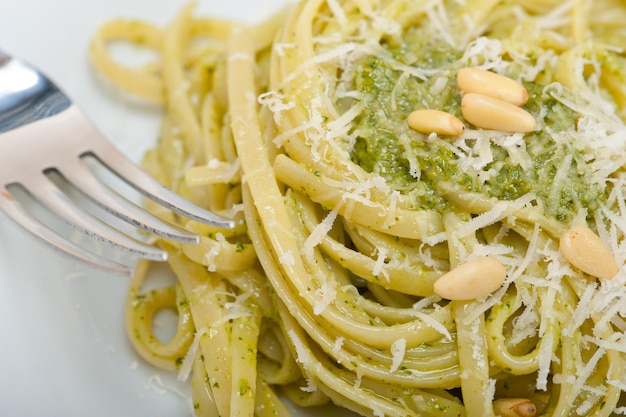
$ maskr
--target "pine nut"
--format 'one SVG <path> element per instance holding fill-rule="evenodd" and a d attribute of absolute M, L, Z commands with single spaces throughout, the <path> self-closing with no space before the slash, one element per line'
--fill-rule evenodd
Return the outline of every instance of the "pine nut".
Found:
<path fill-rule="evenodd" d="M 494 414 L 500 417 L 535 417 L 537 414 L 537 407 L 531 400 L 522 398 L 502 398 L 494 401 L 493 404 Z"/>
<path fill-rule="evenodd" d="M 480 128 L 496 130 L 508 132 L 516 132 L 525 133 L 533 131 L 536 126 L 536 122 L 532 115 L 521 108 L 507 102 L 490 97 L 475 93 L 468 93 L 463 96 L 461 106 L 463 117 L 470 123 Z"/>
<path fill-rule="evenodd" d="M 527 102 L 529 95 L 528 91 L 523 85 L 512 79 L 502 75 L 493 72 L 471 67 L 467 67 L 460 70 L 457 75 L 457 85 L 460 90 L 465 93 L 477 93 L 505 101 L 517 106 L 522 106 Z"/>
<path fill-rule="evenodd" d="M 451 270 L 439 278 L 434 284 L 434 292 L 442 298 L 452 300 L 470 300 L 487 296 L 500 287 L 506 278 L 506 270 L 502 263 L 493 257 L 480 257 L 471 260 Z"/>
<path fill-rule="evenodd" d="M 618 268 L 615 259 L 610 250 L 600 238 L 599 236 L 586 226 L 582 225 L 577 225 L 565 232 L 560 239 L 560 250 L 564 257 L 574 266 L 580 270 L 592 276 L 602 279 L 611 279 L 618 273 Z"/>
<path fill-rule="evenodd" d="M 459 119 L 451 114 L 443 111 L 427 109 L 422 109 L 411 112 L 408 117 L 408 124 L 415 131 L 426 134 L 435 133 L 442 135 L 458 136 L 462 134 L 465 128 L 463 122 Z"/>

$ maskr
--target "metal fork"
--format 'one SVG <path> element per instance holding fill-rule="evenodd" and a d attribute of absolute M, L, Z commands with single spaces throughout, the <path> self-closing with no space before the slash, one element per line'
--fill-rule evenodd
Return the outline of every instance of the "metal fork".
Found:
<path fill-rule="evenodd" d="M 121 263 L 89 251 L 46 225 L 16 198 L 15 186 L 25 190 L 30 196 L 70 225 L 102 242 L 138 257 L 162 261 L 167 259 L 166 252 L 122 232 L 94 216 L 80 206 L 52 180 L 51 173 L 57 174 L 72 187 L 110 213 L 135 226 L 164 238 L 187 242 L 199 242 L 198 236 L 178 226 L 165 222 L 134 204 L 103 183 L 85 163 L 84 158 L 92 157 L 139 192 L 180 215 L 221 228 L 232 228 L 235 222 L 198 207 L 162 185 L 118 151 L 68 97 L 52 81 L 36 68 L 0 50 L 0 209 L 10 218 L 36 237 L 64 253 L 105 270 L 128 273 L 130 269 Z"/>

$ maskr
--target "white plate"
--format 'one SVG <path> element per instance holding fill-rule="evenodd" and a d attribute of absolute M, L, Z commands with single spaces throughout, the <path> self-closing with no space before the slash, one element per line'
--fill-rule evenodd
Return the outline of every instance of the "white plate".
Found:
<path fill-rule="evenodd" d="M 188 387 L 166 373 L 156 371 L 137 357 L 127 342 L 122 325 L 122 307 L 128 281 L 127 277 L 98 271 L 64 258 L 32 239 L 0 213 L 0 415 L 25 417 L 34 416 L 180 416 L 191 415 L 187 405 Z M 44 69 L 85 111 L 114 143 L 136 161 L 155 140 L 159 119 L 158 110 L 134 105 L 120 95 L 107 93 L 95 79 L 88 63 L 86 54 L 90 37 L 100 24 L 113 17 L 137 17 L 161 24 L 167 23 L 187 0 L 117 0 L 95 1 L 73 0 L 19 0 L 3 6 L 0 15 L 0 47 Z M 208 11 L 227 17 L 238 17 L 249 20 L 266 16 L 285 0 L 206 0 L 198 5 L 198 12 Z"/>

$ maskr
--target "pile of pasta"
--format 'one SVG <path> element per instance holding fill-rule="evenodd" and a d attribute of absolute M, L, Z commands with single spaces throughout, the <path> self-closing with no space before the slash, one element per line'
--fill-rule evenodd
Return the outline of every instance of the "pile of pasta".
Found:
<path fill-rule="evenodd" d="M 166 28 L 125 18 L 108 22 L 96 32 L 90 48 L 95 70 L 126 91 L 165 109 L 157 145 L 144 156 L 143 167 L 163 183 L 199 205 L 237 220 L 235 228 L 226 230 L 181 218 L 147 201 L 151 211 L 202 236 L 199 245 L 162 241 L 154 243 L 168 250 L 175 286 L 145 291 L 150 264 L 140 261 L 128 292 L 126 330 L 136 351 L 148 362 L 191 380 L 192 406 L 198 416 L 289 416 L 286 399 L 302 407 L 332 403 L 366 416 L 545 416 L 626 414 L 626 286 L 624 236 L 626 232 L 626 54 L 626 3 L 618 0 L 304 0 L 253 26 L 194 14 L 193 6 L 185 7 Z M 461 117 L 456 72 L 472 66 L 505 75 L 527 87 L 531 97 L 524 107 L 538 123 L 533 133 L 493 131 L 466 124 L 458 137 L 412 131 L 406 122 L 409 112 L 422 108 L 439 109 Z M 446 273 L 478 257 L 496 258 L 506 269 L 506 279 L 494 292 L 472 299 L 446 299 L 433 292 L 434 283 Z M 604 242 L 619 269 L 612 279 L 599 279 L 568 262 L 559 249 L 559 238 L 573 225 L 583 225 Z M 121 42 L 156 51 L 157 61 L 139 68 L 116 61 L 111 46 Z M 153 329 L 155 315 L 164 308 L 178 311 L 178 327 L 172 340 L 159 340 Z"/>

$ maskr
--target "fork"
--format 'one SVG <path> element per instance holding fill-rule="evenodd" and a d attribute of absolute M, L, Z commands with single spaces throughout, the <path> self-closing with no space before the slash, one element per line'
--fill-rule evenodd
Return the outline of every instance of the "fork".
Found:
<path fill-rule="evenodd" d="M 0 50 L 0 208 L 9 218 L 39 239 L 65 254 L 99 268 L 115 272 L 130 273 L 130 268 L 119 262 L 84 248 L 45 224 L 16 197 L 15 188 L 25 191 L 34 200 L 75 228 L 99 241 L 137 257 L 160 261 L 167 261 L 167 252 L 130 236 L 88 212 L 66 193 L 63 186 L 52 180 L 54 175 L 108 212 L 134 226 L 161 237 L 189 243 L 199 243 L 199 237 L 181 227 L 164 221 L 136 205 L 102 182 L 87 165 L 85 159 L 90 157 L 142 194 L 174 212 L 191 219 L 221 228 L 234 228 L 234 221 L 200 208 L 162 185 L 130 160 L 105 138 L 70 98 L 43 73 L 31 65 Z"/>

